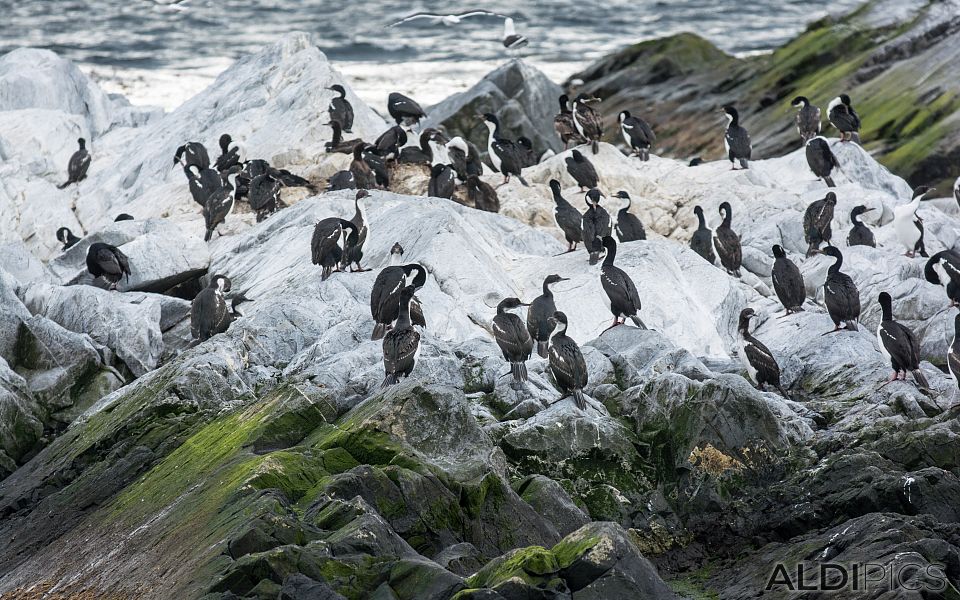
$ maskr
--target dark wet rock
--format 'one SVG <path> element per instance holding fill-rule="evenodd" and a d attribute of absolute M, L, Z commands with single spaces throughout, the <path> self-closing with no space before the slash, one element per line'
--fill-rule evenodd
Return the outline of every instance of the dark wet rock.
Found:
<path fill-rule="evenodd" d="M 538 513 L 551 522 L 561 536 L 565 536 L 589 522 L 589 518 L 580 507 L 575 504 L 560 484 L 553 480 L 541 475 L 532 475 L 514 484 L 514 488 L 523 500 L 527 503 Z"/>

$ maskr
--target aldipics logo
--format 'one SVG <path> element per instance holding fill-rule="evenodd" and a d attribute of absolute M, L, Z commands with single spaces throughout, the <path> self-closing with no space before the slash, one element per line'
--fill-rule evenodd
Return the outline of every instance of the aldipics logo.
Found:
<path fill-rule="evenodd" d="M 949 584 L 943 565 L 927 563 L 919 554 L 906 553 L 897 555 L 890 563 L 799 563 L 792 565 L 777 563 L 768 579 L 765 591 L 842 591 L 901 590 L 935 592 L 943 592 Z"/>

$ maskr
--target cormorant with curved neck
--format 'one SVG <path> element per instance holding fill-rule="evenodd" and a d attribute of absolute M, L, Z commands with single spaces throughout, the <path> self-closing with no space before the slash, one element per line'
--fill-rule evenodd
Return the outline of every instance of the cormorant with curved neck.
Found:
<path fill-rule="evenodd" d="M 802 306 L 806 297 L 805 287 L 803 277 L 797 265 L 787 257 L 784 249 L 779 245 L 773 245 L 772 250 L 775 260 L 772 272 L 772 280 L 775 292 L 786 311 L 786 315 L 804 310 Z"/>
<path fill-rule="evenodd" d="M 375 153 L 386 161 L 399 157 L 400 149 L 406 145 L 408 137 L 405 130 L 401 127 L 397 125 L 389 128 L 377 138 L 373 144 L 367 146 Z"/>
<path fill-rule="evenodd" d="M 584 245 L 589 254 L 589 265 L 597 264 L 602 248 L 602 238 L 611 234 L 611 226 L 609 214 L 600 204 L 603 195 L 595 188 L 588 191 L 585 196 L 588 207 L 587 211 L 583 214 L 582 223 L 583 239 Z"/>
<path fill-rule="evenodd" d="M 736 170 L 735 161 L 738 161 L 743 169 L 749 169 L 748 162 L 751 158 L 752 154 L 752 145 L 750 137 L 746 129 L 740 125 L 739 112 L 733 107 L 728 105 L 721 108 L 728 120 L 728 124 L 725 130 L 724 138 L 724 142 L 728 158 L 731 163 L 731 170 Z"/>
<path fill-rule="evenodd" d="M 766 385 L 773 385 L 783 397 L 789 398 L 780 381 L 780 368 L 771 351 L 751 334 L 749 330 L 750 321 L 756 314 L 753 308 L 746 308 L 741 311 L 739 318 L 738 331 L 740 335 L 740 342 L 739 355 L 751 379 L 755 382 L 757 389 L 763 390 Z"/>
<path fill-rule="evenodd" d="M 633 281 L 626 272 L 614 265 L 616 255 L 617 245 L 613 238 L 608 235 L 601 240 L 606 253 L 601 269 L 600 279 L 602 287 L 609 301 L 614 320 L 610 328 L 623 324 L 628 316 L 639 329 L 648 329 L 637 314 L 641 308 L 641 302 L 638 291 Z"/>
<path fill-rule="evenodd" d="M 809 205 L 804 214 L 803 224 L 805 240 L 808 244 L 807 258 L 819 252 L 821 243 L 830 244 L 832 237 L 832 221 L 837 200 L 836 193 L 828 192 L 824 199 L 815 201 Z"/>
<path fill-rule="evenodd" d="M 214 164 L 214 169 L 221 173 L 227 172 L 236 167 L 242 167 L 242 163 L 240 159 L 240 147 L 235 145 L 231 148 L 232 138 L 230 135 L 225 133 L 221 135 L 218 142 L 221 153 Z"/>
<path fill-rule="evenodd" d="M 497 307 L 497 313 L 493 320 L 492 325 L 494 336 L 505 360 L 511 364 L 511 372 L 516 383 L 527 381 L 527 372 L 525 361 L 530 358 L 533 347 L 533 341 L 526 327 L 520 317 L 508 311 L 527 305 L 517 298 L 513 297 L 502 300 Z"/>
<path fill-rule="evenodd" d="M 420 334 L 414 329 L 411 319 L 411 303 L 416 290 L 415 286 L 407 286 L 400 291 L 399 298 L 399 315 L 395 327 L 384 335 L 382 345 L 385 376 L 381 388 L 399 383 L 400 379 L 408 377 L 411 373 L 415 366 L 416 357 L 419 351 Z"/>
<path fill-rule="evenodd" d="M 60 227 L 56 233 L 57 240 L 63 244 L 62 250 L 66 251 L 80 241 L 81 239 L 73 234 L 69 228 L 65 227 Z"/>
<path fill-rule="evenodd" d="M 311 242 L 312 263 L 322 267 L 321 281 L 325 280 L 334 272 L 340 271 L 340 266 L 343 260 L 344 252 L 340 245 L 341 236 L 347 237 L 344 246 L 348 246 L 356 243 L 358 232 L 356 225 L 349 221 L 335 217 L 330 217 L 319 221 L 315 227 Z"/>
<path fill-rule="evenodd" d="M 78 150 L 73 153 L 68 163 L 68 180 L 62 184 L 58 185 L 58 189 L 63 189 L 72 184 L 77 183 L 85 179 L 92 159 L 86 148 L 86 142 L 84 138 L 78 138 Z"/>
<path fill-rule="evenodd" d="M 559 282 L 569 280 L 553 273 L 545 278 L 542 285 L 542 294 L 533 300 L 528 309 L 526 325 L 532 339 L 536 342 L 538 355 L 544 358 L 548 358 L 548 343 L 554 326 L 549 321 L 557 309 L 552 291 L 550 290 L 550 286 Z"/>
<path fill-rule="evenodd" d="M 698 254 L 711 264 L 715 264 L 716 258 L 713 247 L 713 232 L 707 227 L 704 215 L 703 210 L 700 206 L 695 206 L 694 212 L 698 220 L 698 227 L 692 235 L 690 242 L 690 247 Z"/>
<path fill-rule="evenodd" d="M 511 175 L 515 175 L 524 186 L 528 186 L 521 173 L 522 169 L 522 163 L 518 147 L 513 141 L 503 137 L 499 120 L 493 113 L 484 113 L 483 118 L 488 130 L 488 156 L 495 170 L 503 174 L 505 178 L 503 184 L 508 183 Z"/>
<path fill-rule="evenodd" d="M 851 210 L 850 217 L 852 228 L 848 234 L 847 241 L 848 246 L 854 246 L 861 245 L 865 246 L 876 247 L 876 241 L 873 233 L 865 224 L 860 221 L 860 215 L 870 212 L 874 210 L 863 205 L 858 205 Z"/>
<path fill-rule="evenodd" d="M 927 260 L 924 269 L 924 276 L 927 281 L 935 285 L 941 285 L 945 287 L 947 296 L 950 300 L 950 307 L 960 305 L 960 253 L 950 250 L 946 250 L 936 253 Z"/>
<path fill-rule="evenodd" d="M 336 84 L 326 88 L 338 94 L 331 101 L 328 107 L 329 116 L 331 121 L 339 122 L 342 127 L 344 132 L 352 133 L 352 126 L 354 122 L 354 112 L 351 104 L 346 98 L 346 91 L 342 85 Z"/>
<path fill-rule="evenodd" d="M 236 308 L 240 303 L 247 300 L 242 294 L 233 298 L 229 310 L 226 302 L 225 293 L 230 291 L 232 286 L 231 281 L 227 276 L 217 274 L 211 279 L 210 284 L 199 293 L 193 300 L 191 306 L 191 335 L 198 343 L 205 341 L 214 335 L 225 332 L 237 317 L 242 316 Z"/>
<path fill-rule="evenodd" d="M 846 94 L 842 94 L 829 103 L 828 108 L 828 120 L 841 133 L 841 142 L 845 142 L 852 141 L 856 135 L 859 142 L 858 132 L 861 126 L 861 121 L 859 116 L 852 106 L 850 97 Z"/>
<path fill-rule="evenodd" d="M 116 247 L 109 244 L 97 242 L 92 244 L 88 249 L 86 260 L 88 272 L 95 278 L 100 278 L 109 283 L 110 289 L 115 289 L 124 276 L 128 281 L 131 274 L 128 257 Z"/>
<path fill-rule="evenodd" d="M 824 286 L 824 301 L 829 314 L 836 327 L 824 335 L 842 330 L 856 331 L 861 309 L 859 292 L 851 277 L 840 271 L 843 261 L 843 257 L 839 249 L 829 245 L 822 251 L 823 255 L 834 257 L 837 261 L 829 267 L 827 276 Z"/>
<path fill-rule="evenodd" d="M 577 244 L 581 242 L 583 238 L 582 225 L 583 215 L 564 198 L 561 193 L 561 185 L 558 180 L 552 179 L 549 183 L 553 196 L 555 204 L 555 217 L 557 225 L 563 232 L 568 245 L 568 252 L 572 252 L 576 250 Z"/>
<path fill-rule="evenodd" d="M 419 137 L 419 146 L 406 146 L 400 149 L 398 162 L 402 163 L 411 164 L 420 164 L 431 165 L 434 155 L 430 142 L 436 140 L 438 131 L 432 128 L 426 128 L 421 133 Z"/>
<path fill-rule="evenodd" d="M 185 167 L 195 166 L 200 170 L 208 169 L 211 165 L 208 153 L 204 145 L 199 142 L 189 142 L 176 149 L 173 165 L 181 164 Z"/>
<path fill-rule="evenodd" d="M 742 250 L 740 238 L 731 228 L 732 214 L 731 205 L 725 201 L 720 204 L 719 211 L 723 219 L 721 224 L 714 233 L 714 243 L 722 266 L 732 275 L 736 277 L 742 276 L 740 270 L 742 258 Z"/>
<path fill-rule="evenodd" d="M 586 143 L 587 140 L 579 133 L 573 120 L 573 115 L 569 108 L 569 100 L 567 95 L 561 95 L 559 98 L 559 112 L 554 118 L 554 127 L 560 139 L 564 144 L 564 150 L 568 149 L 571 143 L 575 146 Z"/>
<path fill-rule="evenodd" d="M 628 203 L 617 212 L 617 216 L 615 230 L 621 243 L 636 241 L 646 240 L 645 228 L 639 218 L 630 212 L 632 201 L 629 195 L 626 191 L 618 191 L 613 197 L 626 200 Z"/>
<path fill-rule="evenodd" d="M 576 406 L 581 410 L 586 410 L 586 404 L 582 389 L 588 384 L 588 374 L 584 358 L 580 349 L 576 342 L 567 335 L 568 320 L 564 313 L 557 310 L 550 319 L 551 329 L 556 329 L 550 339 L 549 352 L 549 366 L 559 389 L 562 393 L 573 396 Z"/>
<path fill-rule="evenodd" d="M 427 272 L 425 268 L 415 262 L 407 265 L 392 264 L 380 271 L 371 290 L 370 303 L 371 314 L 375 323 L 371 338 L 373 340 L 381 339 L 398 317 L 400 305 L 400 293 L 405 287 L 412 286 L 418 289 L 425 285 Z M 399 261 L 404 251 L 396 243 L 391 252 L 391 261 Z"/>
<path fill-rule="evenodd" d="M 892 297 L 886 292 L 881 292 L 878 299 L 882 312 L 882 319 L 877 330 L 877 336 L 880 350 L 889 361 L 894 372 L 888 383 L 899 379 L 906 380 L 906 372 L 909 371 L 913 374 L 917 387 L 922 390 L 930 389 L 929 384 L 919 366 L 920 358 L 920 341 L 914 332 L 902 324 L 894 320 L 892 312 Z"/>

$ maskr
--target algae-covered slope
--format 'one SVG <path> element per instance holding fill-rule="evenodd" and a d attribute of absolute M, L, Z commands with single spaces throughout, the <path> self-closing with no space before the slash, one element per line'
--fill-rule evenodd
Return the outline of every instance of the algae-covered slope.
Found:
<path fill-rule="evenodd" d="M 849 15 L 818 20 L 794 40 L 769 55 L 739 59 L 727 55 L 694 33 L 636 44 L 607 57 L 570 78 L 584 80 L 583 89 L 603 97 L 604 114 L 609 120 L 610 140 L 618 137 L 613 121 L 618 111 L 625 108 L 651 121 L 657 130 L 660 151 L 680 157 L 699 156 L 718 158 L 723 150 L 720 132 L 725 123 L 717 109 L 724 103 L 735 103 L 753 139 L 756 156 L 775 156 L 800 145 L 793 122 L 792 98 L 803 95 L 822 108 L 826 133 L 836 135 L 826 123 L 827 104 L 840 93 L 848 93 L 863 120 L 862 144 L 884 164 L 914 185 L 925 183 L 942 186 L 943 193 L 960 172 L 960 63 L 957 52 L 960 42 L 960 4 L 955 0 L 905 3 L 894 0 L 873 0 Z"/>

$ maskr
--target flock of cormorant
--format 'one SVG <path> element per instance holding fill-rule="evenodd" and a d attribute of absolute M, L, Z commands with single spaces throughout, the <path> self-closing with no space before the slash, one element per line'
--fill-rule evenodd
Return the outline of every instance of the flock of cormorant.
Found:
<path fill-rule="evenodd" d="M 440 130 L 427 128 L 420 132 L 417 144 L 407 145 L 407 133 L 427 115 L 414 100 L 396 92 L 389 95 L 387 109 L 395 123 L 372 143 L 343 137 L 353 131 L 354 111 L 342 86 L 333 84 L 328 113 L 333 136 L 325 150 L 353 155 L 348 169 L 329 177 L 326 190 L 356 189 L 355 214 L 350 220 L 330 216 L 316 224 L 311 242 L 312 263 L 322 268 L 321 281 L 347 269 L 360 272 L 368 230 L 364 202 L 370 189 L 388 187 L 395 164 L 425 165 L 431 171 L 427 195 L 452 199 L 458 182 L 465 186 L 468 200 L 476 209 L 498 212 L 501 204 L 495 188 L 479 178 L 485 170 L 477 149 L 460 137 L 449 138 Z M 557 223 L 572 253 L 583 242 L 591 266 L 602 260 L 599 277 L 613 317 L 612 329 L 629 319 L 642 329 L 640 294 L 630 275 L 615 265 L 618 244 L 647 239 L 642 222 L 630 212 L 631 198 L 625 190 L 612 196 L 627 202 L 613 221 L 604 206 L 597 171 L 586 155 L 575 148 L 565 162 L 567 171 L 584 192 L 587 209 L 583 214 L 562 196 L 560 181 L 550 180 Z M 176 149 L 173 164 L 182 166 L 192 198 L 202 207 L 208 241 L 240 200 L 246 199 L 260 221 L 284 207 L 279 191 L 284 187 L 314 187 L 310 182 L 261 159 L 242 161 L 240 149 L 226 133 L 219 140 L 221 154 L 212 165 L 206 149 L 200 142 L 188 142 Z M 553 273 L 544 278 L 541 295 L 528 304 L 513 296 L 498 303 L 492 323 L 493 334 L 517 386 L 527 380 L 526 362 L 534 352 L 547 359 L 558 389 L 584 410 L 587 369 L 578 344 L 567 335 L 568 317 L 558 309 L 550 287 L 566 279 Z M 390 265 L 379 271 L 371 291 L 372 340 L 382 340 L 385 388 L 412 374 L 426 318 L 415 293 L 426 283 L 427 270 L 418 263 L 401 264 L 404 249 L 397 242 L 391 250 Z M 838 196 L 829 190 L 824 198 L 811 203 L 802 217 L 808 257 L 820 254 L 834 258 L 824 282 L 824 303 L 835 327 L 828 333 L 857 330 L 862 305 L 854 279 L 842 271 L 843 254 L 832 242 L 832 222 Z M 718 260 L 729 276 L 741 277 L 741 238 L 733 229 L 733 209 L 728 201 L 719 205 L 721 223 L 711 232 L 700 206 L 693 207 L 699 223 L 689 242 L 691 248 L 712 265 Z M 881 352 L 891 361 L 894 381 L 910 372 L 921 390 L 930 387 L 919 366 L 919 340 L 911 330 L 893 319 L 890 295 L 883 291 L 878 299 L 883 314 L 877 333 Z M 217 273 L 192 302 L 191 333 L 198 343 L 226 330 L 239 314 L 236 306 L 247 299 L 241 294 L 226 302 L 232 284 L 227 276 Z M 597 155 L 604 122 L 594 105 L 600 100 L 580 93 L 571 103 L 562 95 L 553 125 L 565 148 L 582 145 Z M 821 137 L 821 110 L 800 95 L 790 103 L 797 108 L 795 121 L 811 171 L 830 188 L 836 187 L 831 174 L 841 166 L 825 138 Z M 529 138 L 508 139 L 495 113 L 477 115 L 488 128 L 488 161 L 507 183 L 513 175 L 525 186 L 522 170 L 538 162 Z M 750 323 L 757 313 L 748 306 L 739 315 L 740 359 L 757 388 L 772 386 L 785 396 L 777 360 L 766 346 L 750 333 Z M 772 286 L 787 315 L 804 310 L 806 294 L 802 273 L 780 245 L 773 245 Z M 920 186 L 910 202 L 894 209 L 894 229 L 908 256 L 927 256 L 923 241 L 923 223 L 915 213 L 932 189 Z M 105 280 L 113 290 L 130 271 L 128 258 L 117 248 L 103 242 L 90 245 L 85 261 L 91 276 Z M 929 257 L 923 272 L 929 282 L 944 286 L 952 305 L 960 304 L 960 255 L 948 249 Z M 748 169 L 753 152 L 750 137 L 733 105 L 720 108 L 728 120 L 723 139 L 731 169 Z M 649 123 L 623 110 L 616 119 L 629 153 L 646 162 L 656 137 Z M 840 143 L 859 142 L 860 119 L 846 94 L 829 103 L 828 120 L 840 133 Z M 877 246 L 873 233 L 858 217 L 872 210 L 860 204 L 852 210 L 847 245 Z M 78 151 L 70 158 L 66 186 L 84 180 L 92 158 L 80 138 Z M 960 336 L 956 336 L 948 354 L 949 371 L 960 381 Z M 65 250 L 80 240 L 65 227 L 56 234 Z M 526 322 L 514 311 L 526 306 Z M 960 314 L 954 326 L 960 334 Z"/>

